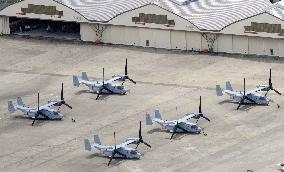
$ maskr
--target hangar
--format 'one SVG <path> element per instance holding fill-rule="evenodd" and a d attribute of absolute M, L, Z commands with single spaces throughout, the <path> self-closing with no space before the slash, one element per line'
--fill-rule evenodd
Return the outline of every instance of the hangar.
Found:
<path fill-rule="evenodd" d="M 193 51 L 203 51 L 258 55 L 277 56 L 284 57 L 284 3 L 282 2 L 271 4 L 269 0 L 157 0 L 118 0 L 114 1 L 110 0 L 37 0 L 19 0 L 9 4 L 8 0 L 0 6 L 0 34 L 4 35 L 13 34 L 33 35 L 60 38 L 78 39 L 84 41 L 100 43 L 120 44 L 147 47 Z"/>

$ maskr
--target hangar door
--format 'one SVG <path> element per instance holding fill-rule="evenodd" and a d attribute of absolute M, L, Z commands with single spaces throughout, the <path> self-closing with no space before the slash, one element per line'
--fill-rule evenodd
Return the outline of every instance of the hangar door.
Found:
<path fill-rule="evenodd" d="M 248 37 L 244 36 L 235 36 L 234 34 L 233 39 L 233 52 L 236 53 L 244 54 L 248 54 Z"/>
<path fill-rule="evenodd" d="M 80 24 L 75 22 L 66 22 L 60 21 L 44 20 L 36 19 L 22 18 L 10 17 L 9 19 L 11 34 L 33 37 L 39 37 L 50 38 L 68 40 L 80 40 Z"/>
<path fill-rule="evenodd" d="M 264 38 L 256 37 L 249 37 L 249 54 L 259 55 L 263 55 L 264 54 L 263 39 Z"/>

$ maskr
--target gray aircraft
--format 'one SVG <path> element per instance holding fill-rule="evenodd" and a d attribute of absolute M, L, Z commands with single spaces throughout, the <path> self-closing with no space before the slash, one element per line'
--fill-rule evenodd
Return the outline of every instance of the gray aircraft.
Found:
<path fill-rule="evenodd" d="M 40 119 L 59 120 L 61 120 L 63 117 L 63 113 L 62 115 L 59 111 L 51 108 L 55 106 L 59 107 L 63 105 L 64 105 L 72 109 L 72 106 L 71 106 L 65 102 L 63 95 L 63 82 L 62 84 L 61 95 L 61 99 L 59 100 L 52 100 L 48 101 L 48 104 L 41 106 L 39 106 L 39 92 L 38 95 L 38 107 L 33 107 L 31 108 L 25 105 L 21 97 L 18 97 L 17 99 L 17 103 L 16 108 L 15 110 L 15 108 L 12 101 L 10 99 L 8 102 L 8 110 L 10 113 L 14 113 L 16 110 L 17 109 L 18 110 L 24 113 L 24 115 L 33 119 L 32 125 L 34 125 L 35 121 L 35 120 Z"/>
<path fill-rule="evenodd" d="M 82 79 L 80 79 L 76 76 L 73 76 L 73 85 L 77 87 L 78 87 L 82 84 L 90 88 L 89 89 L 89 90 L 97 94 L 97 98 L 95 99 L 98 99 L 101 94 L 117 94 L 122 95 L 126 94 L 126 91 L 124 86 L 123 85 L 126 80 L 128 80 L 136 84 L 136 82 L 132 79 L 130 78 L 128 74 L 127 60 L 126 58 L 125 73 L 124 75 L 116 75 L 112 76 L 112 78 L 108 80 L 104 80 L 104 67 L 103 70 L 103 80 L 101 81 L 90 81 L 88 77 L 86 72 L 82 72 Z M 115 83 L 115 81 L 122 81 L 122 83 Z"/>
<path fill-rule="evenodd" d="M 236 100 L 239 104 L 237 108 L 237 110 L 239 109 L 241 105 L 248 104 L 267 105 L 268 105 L 270 101 L 267 97 L 268 92 L 272 90 L 278 94 L 281 95 L 281 93 L 275 89 L 274 88 L 271 79 L 271 70 L 270 68 L 269 84 L 267 85 L 262 85 L 256 86 L 256 88 L 252 90 L 246 91 L 245 82 L 245 77 L 244 80 L 244 91 L 234 91 L 229 81 L 226 82 L 226 89 L 223 90 L 220 86 L 221 85 L 216 85 L 216 95 L 219 96 L 223 96 L 224 93 L 230 96 L 231 99 Z M 261 91 L 266 91 L 266 93 L 264 94 L 258 93 Z"/>
<path fill-rule="evenodd" d="M 151 148 L 151 145 L 150 145 L 146 142 L 143 140 L 141 128 L 141 120 L 140 122 L 139 133 L 139 137 L 137 138 L 127 138 L 126 141 L 118 145 L 116 145 L 115 131 L 114 134 L 115 145 L 109 146 L 102 145 L 100 139 L 98 135 L 94 135 L 94 143 L 92 145 L 88 139 L 84 139 L 85 150 L 90 151 L 93 149 L 97 149 L 99 152 L 101 154 L 110 158 L 108 165 L 109 166 L 113 158 L 133 159 L 140 159 L 141 154 L 139 153 L 137 149 L 140 143 L 142 143 Z M 136 146 L 136 148 L 132 148 L 127 146 L 131 144 L 137 145 Z"/>
<path fill-rule="evenodd" d="M 159 110 L 155 110 L 155 117 L 153 118 L 149 115 L 151 114 L 146 114 L 146 125 L 151 125 L 155 122 L 161 125 L 163 129 L 165 129 L 172 133 L 172 135 L 170 139 L 172 139 L 175 133 L 193 133 L 200 134 L 202 130 L 205 136 L 206 135 L 207 135 L 202 129 L 202 128 L 197 125 L 199 119 L 202 118 L 203 118 L 210 122 L 210 119 L 203 115 L 201 107 L 201 95 L 200 97 L 199 112 L 197 113 L 193 112 L 185 114 L 186 115 L 182 118 L 175 120 L 170 121 L 162 119 Z M 197 119 L 196 123 L 194 123 L 187 120 L 191 119 L 192 118 Z"/>

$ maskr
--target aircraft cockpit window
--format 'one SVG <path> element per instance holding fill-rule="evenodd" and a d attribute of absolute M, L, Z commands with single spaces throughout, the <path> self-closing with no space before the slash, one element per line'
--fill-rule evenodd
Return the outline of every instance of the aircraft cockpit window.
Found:
<path fill-rule="evenodd" d="M 191 128 L 193 129 L 197 129 L 197 126 L 196 125 L 192 125 Z"/>
<path fill-rule="evenodd" d="M 131 149 L 130 154 L 136 154 L 136 151 L 132 150 Z"/>
<path fill-rule="evenodd" d="M 123 90 L 123 86 L 117 86 L 117 89 L 122 90 Z"/>

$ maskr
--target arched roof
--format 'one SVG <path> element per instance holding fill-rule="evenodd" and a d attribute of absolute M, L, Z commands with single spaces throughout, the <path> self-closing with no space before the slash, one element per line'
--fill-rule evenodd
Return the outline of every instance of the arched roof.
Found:
<path fill-rule="evenodd" d="M 180 0 L 53 0 L 68 7 L 74 10 L 83 16 L 91 22 L 104 22 L 106 23 L 114 18 L 119 15 L 121 15 L 126 12 L 131 11 L 144 6 L 153 4 L 160 7 L 181 17 L 187 20 L 193 24 L 201 30 L 219 31 L 231 24 L 262 13 L 266 11 L 270 13 L 275 16 L 280 16 L 284 19 L 284 14 L 277 8 L 273 11 L 267 11 L 269 7 L 274 6 L 267 0 L 196 0 L 192 2 L 182 3 L 176 2 Z M 283 14 L 282 17 L 279 13 Z"/>

